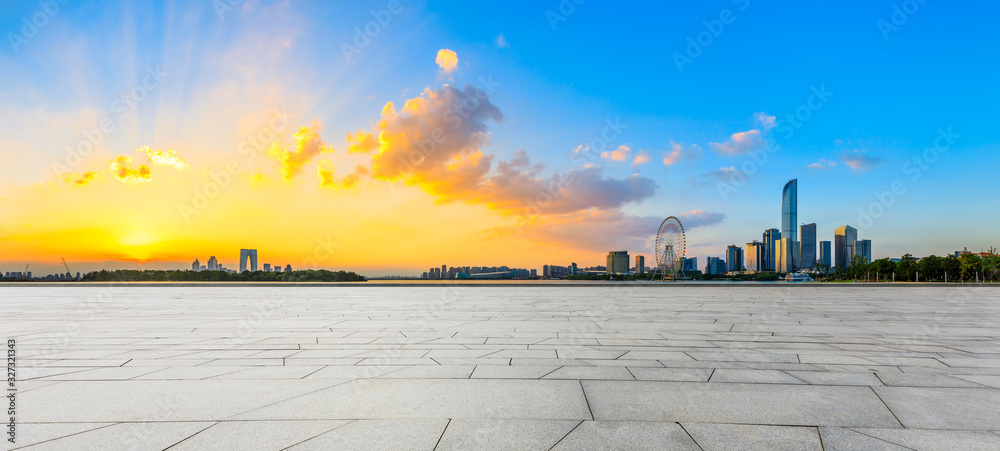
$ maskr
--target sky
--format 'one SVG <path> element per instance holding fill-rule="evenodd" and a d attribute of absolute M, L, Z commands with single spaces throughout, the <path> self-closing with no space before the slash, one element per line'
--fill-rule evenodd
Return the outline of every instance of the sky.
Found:
<path fill-rule="evenodd" d="M 992 21 L 1000 6 L 990 2 L 883 1 L 767 2 L 752 0 L 641 2 L 554 0 L 524 2 L 290 1 L 112 2 L 56 0 L 49 2 L 4 2 L 0 23 L 5 39 L 0 46 L 0 272 L 31 270 L 36 274 L 61 271 L 64 257 L 73 272 L 109 268 L 179 268 L 215 256 L 230 269 L 238 266 L 239 248 L 257 248 L 261 263 L 357 271 L 367 275 L 418 274 L 433 266 L 507 266 L 541 269 L 542 264 L 600 266 L 609 250 L 626 250 L 651 262 L 657 226 L 670 215 L 685 225 L 688 257 L 723 256 L 727 245 L 760 240 L 764 229 L 780 227 L 781 188 L 798 178 L 799 222 L 817 223 L 819 240 L 832 240 L 834 228 L 848 223 L 873 242 L 873 257 L 921 256 L 1000 246 L 1000 204 L 989 175 L 1000 165 L 998 33 Z"/>

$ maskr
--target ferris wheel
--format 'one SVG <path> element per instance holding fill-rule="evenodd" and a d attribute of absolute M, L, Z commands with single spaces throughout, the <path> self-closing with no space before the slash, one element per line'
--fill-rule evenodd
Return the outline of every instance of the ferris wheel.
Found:
<path fill-rule="evenodd" d="M 663 280 L 676 278 L 678 274 L 683 275 L 682 265 L 685 254 L 685 236 L 683 227 L 678 218 L 671 216 L 663 221 L 658 230 L 654 248 L 656 261 L 658 272 Z"/>

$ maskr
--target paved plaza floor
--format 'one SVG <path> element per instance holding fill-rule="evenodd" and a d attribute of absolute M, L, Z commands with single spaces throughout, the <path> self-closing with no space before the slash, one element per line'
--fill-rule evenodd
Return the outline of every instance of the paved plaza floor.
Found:
<path fill-rule="evenodd" d="M 0 287 L 0 330 L 16 343 L 16 442 L 7 449 L 334 450 L 365 449 L 461 450 L 690 449 L 828 449 L 1000 449 L 1000 288 L 833 286 L 641 286 L 636 284 L 577 287 L 540 286 L 158 287 Z"/>

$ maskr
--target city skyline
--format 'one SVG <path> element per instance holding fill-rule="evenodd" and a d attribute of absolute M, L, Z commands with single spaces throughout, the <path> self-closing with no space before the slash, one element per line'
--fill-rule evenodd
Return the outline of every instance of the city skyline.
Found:
<path fill-rule="evenodd" d="M 677 215 L 692 238 L 688 257 L 723 257 L 730 243 L 743 247 L 769 228 L 786 229 L 774 214 L 775 181 L 799 180 L 797 216 L 817 225 L 817 243 L 834 240 L 830 231 L 847 223 L 857 228 L 861 239 L 876 237 L 872 258 L 943 254 L 962 248 L 978 251 L 997 244 L 1000 215 L 988 190 L 963 190 L 956 180 L 1000 162 L 992 77 L 1000 65 L 962 43 L 988 39 L 990 5 L 925 5 L 898 30 L 886 33 L 877 23 L 891 19 L 893 2 L 852 2 L 852 8 L 731 2 L 647 6 L 643 14 L 628 6 L 587 2 L 553 22 L 559 4 L 465 5 L 377 2 L 337 5 L 263 1 L 219 11 L 211 4 L 64 4 L 31 34 L 23 23 L 41 12 L 37 3 L 14 3 L 0 13 L 0 27 L 18 37 L 0 48 L 0 99 L 0 270 L 61 274 L 61 257 L 82 273 L 103 268 L 190 269 L 193 257 L 221 256 L 224 268 L 239 268 L 230 251 L 250 245 L 293 267 L 347 268 L 373 275 L 422 273 L 432 261 L 503 262 L 514 267 L 539 268 L 554 261 L 601 265 L 610 249 L 624 249 L 652 260 L 652 236 L 663 217 Z M 652 56 L 628 42 L 645 41 L 663 52 Z M 721 11 L 730 11 L 738 20 L 721 23 Z M 927 60 L 949 63 L 928 73 Z M 704 32 L 712 36 L 710 45 L 697 44 Z M 792 234 L 803 224 L 790 219 Z"/>

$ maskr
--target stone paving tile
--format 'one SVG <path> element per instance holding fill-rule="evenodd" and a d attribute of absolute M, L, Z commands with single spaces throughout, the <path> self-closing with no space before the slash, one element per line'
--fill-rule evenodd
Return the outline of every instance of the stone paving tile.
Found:
<path fill-rule="evenodd" d="M 848 428 L 832 427 L 818 427 L 822 442 L 824 451 L 844 451 L 861 450 L 884 451 L 911 451 L 912 449 L 879 439 L 856 431 Z"/>
<path fill-rule="evenodd" d="M 582 383 L 595 419 L 612 420 L 678 421 L 817 426 L 901 427 L 892 414 L 869 388 L 805 385 L 749 384 L 629 381 L 583 381 Z"/>
<path fill-rule="evenodd" d="M 629 370 L 637 380 L 654 381 L 698 382 L 707 382 L 712 374 L 716 370 L 703 368 L 658 368 L 630 367 Z"/>
<path fill-rule="evenodd" d="M 771 370 L 750 370 L 728 369 L 716 369 L 708 382 L 727 382 L 750 383 L 775 384 L 805 384 L 805 382 L 786 373 L 781 371 Z"/>
<path fill-rule="evenodd" d="M 796 378 L 809 384 L 819 385 L 866 386 L 878 386 L 883 385 L 881 380 L 873 373 L 867 372 L 858 373 L 850 372 L 799 371 L 789 371 L 788 374 Z"/>
<path fill-rule="evenodd" d="M 286 449 L 295 451 L 316 450 L 336 450 L 340 451 L 363 450 L 408 450 L 421 451 L 434 449 L 443 432 L 449 423 L 447 419 L 385 419 L 381 420 L 356 420 Z"/>
<path fill-rule="evenodd" d="M 435 451 L 450 451 L 486 449 L 496 451 L 512 451 L 531 450 L 546 451 L 550 449 L 573 429 L 579 425 L 581 421 L 571 420 L 497 420 L 455 419 L 450 422 Z"/>
<path fill-rule="evenodd" d="M 15 445 L 8 445 L 9 449 L 19 449 L 27 446 L 92 430 L 112 425 L 114 423 L 21 423 L 17 425 L 17 441 Z"/>
<path fill-rule="evenodd" d="M 271 420 L 296 419 L 406 418 L 492 418 L 525 419 L 591 419 L 591 414 L 579 382 L 573 380 L 451 379 L 372 379 L 350 382 L 238 415 L 232 419 L 267 419 Z"/>
<path fill-rule="evenodd" d="M 564 379 L 581 380 L 585 379 L 602 380 L 635 380 L 633 376 L 626 367 L 593 367 L 571 366 L 565 366 L 544 376 L 543 379 Z"/>
<path fill-rule="evenodd" d="M 858 432 L 909 448 L 921 450 L 940 450 L 944 451 L 960 449 L 965 450 L 980 450 L 987 451 L 1000 449 L 1000 436 L 987 432 L 965 431 L 907 429 L 903 430 L 889 429 L 855 428 Z"/>
<path fill-rule="evenodd" d="M 265 450 L 279 450 L 301 443 L 349 423 L 351 420 L 304 420 L 295 422 L 273 421 L 225 421 L 217 423 L 186 439 L 169 448 L 170 451 L 226 450 L 237 451 L 254 449 Z"/>
<path fill-rule="evenodd" d="M 611 449 L 634 450 L 700 450 L 698 446 L 679 424 L 672 422 L 599 421 L 584 421 L 552 448 L 553 451 L 576 450 L 607 450 Z"/>
<path fill-rule="evenodd" d="M 150 449 L 165 449 L 211 426 L 213 422 L 148 422 L 146 423 L 121 423 L 32 445 L 22 449 L 33 451 L 51 450 L 100 451 Z"/>
<path fill-rule="evenodd" d="M 940 388 L 918 387 L 875 387 L 874 390 L 906 428 L 977 430 L 988 430 L 1000 423 L 1000 390 L 985 388 Z"/>
<path fill-rule="evenodd" d="M 487 365 L 485 366 L 477 366 L 471 376 L 474 379 L 537 379 L 560 368 L 560 366 L 529 366 L 525 365 L 521 366 L 507 366 Z"/>
<path fill-rule="evenodd" d="M 814 427 L 771 426 L 693 423 L 684 422 L 682 426 L 703 450 L 759 450 L 763 451 L 778 450 L 796 451 L 801 450 L 823 450 L 818 429 Z"/>

